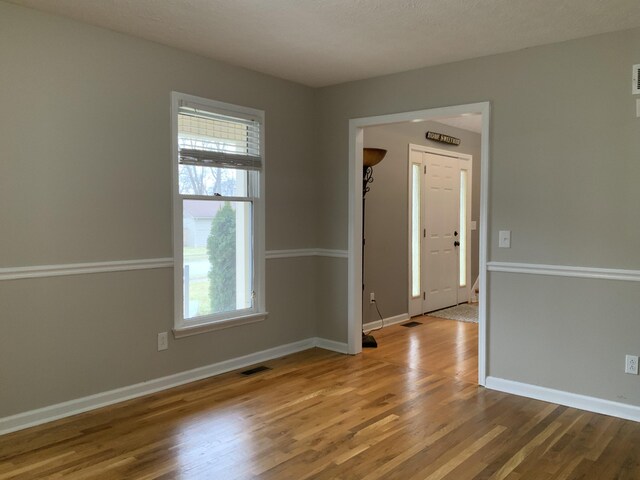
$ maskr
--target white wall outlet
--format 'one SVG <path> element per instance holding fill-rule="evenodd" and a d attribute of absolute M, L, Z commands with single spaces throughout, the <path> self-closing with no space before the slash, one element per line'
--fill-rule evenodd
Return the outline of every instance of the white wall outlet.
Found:
<path fill-rule="evenodd" d="M 625 360 L 625 373 L 630 374 L 638 375 L 638 356 L 632 355 L 626 355 Z"/>
<path fill-rule="evenodd" d="M 168 349 L 168 336 L 167 332 L 160 332 L 162 333 L 158 333 L 157 342 L 158 351 L 160 351 Z"/>
<path fill-rule="evenodd" d="M 511 231 L 509 230 L 502 230 L 500 231 L 499 232 L 499 248 L 510 248 L 511 240 Z"/>
<path fill-rule="evenodd" d="M 376 293 L 372 292 L 370 294 L 370 303 L 374 303 L 375 301 L 375 294 Z"/>

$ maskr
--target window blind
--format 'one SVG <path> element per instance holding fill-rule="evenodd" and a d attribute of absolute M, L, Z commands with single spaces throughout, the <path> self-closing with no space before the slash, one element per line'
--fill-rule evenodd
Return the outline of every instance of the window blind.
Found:
<path fill-rule="evenodd" d="M 179 158 L 180 164 L 249 170 L 258 170 L 262 169 L 261 144 L 261 125 L 258 118 L 248 115 L 244 116 L 236 112 L 227 112 L 220 110 L 213 111 L 199 105 L 187 102 L 180 102 L 178 113 L 178 136 Z"/>

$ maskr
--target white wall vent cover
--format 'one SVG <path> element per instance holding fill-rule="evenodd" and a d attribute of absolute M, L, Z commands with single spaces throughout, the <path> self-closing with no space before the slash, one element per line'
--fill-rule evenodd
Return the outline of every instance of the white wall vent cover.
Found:
<path fill-rule="evenodd" d="M 633 66 L 633 84 L 632 93 L 635 94 L 640 94 L 640 64 L 638 64 Z"/>

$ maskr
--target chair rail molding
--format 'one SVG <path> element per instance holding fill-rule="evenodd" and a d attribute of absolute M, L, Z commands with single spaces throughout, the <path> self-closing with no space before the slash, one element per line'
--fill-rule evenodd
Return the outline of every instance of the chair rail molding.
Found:
<path fill-rule="evenodd" d="M 346 250 L 324 249 L 287 249 L 283 250 L 267 250 L 265 257 L 268 259 L 288 258 L 318 256 L 320 257 L 343 258 L 348 258 L 348 253 Z"/>
<path fill-rule="evenodd" d="M 79 263 L 72 263 L 28 266 L 6 267 L 0 268 L 0 281 L 63 276 L 128 271 L 148 269 L 169 268 L 174 268 L 174 259 L 170 257 L 157 258 L 124 260 Z M 272 250 L 266 251 L 265 258 L 270 259 L 309 257 L 348 258 L 347 250 L 323 249 L 285 249 L 283 250 Z"/>
<path fill-rule="evenodd" d="M 553 276 L 593 279 L 629 281 L 640 282 L 640 270 L 603 268 L 599 267 L 575 266 L 523 263 L 497 262 L 493 261 L 487 263 L 488 271 L 495 272 L 527 274 Z"/>
<path fill-rule="evenodd" d="M 0 280 L 10 280 L 75 275 L 148 269 L 167 268 L 171 268 L 175 265 L 172 257 L 160 258 L 110 261 L 101 262 L 79 263 L 51 265 L 46 265 L 0 268 Z"/>

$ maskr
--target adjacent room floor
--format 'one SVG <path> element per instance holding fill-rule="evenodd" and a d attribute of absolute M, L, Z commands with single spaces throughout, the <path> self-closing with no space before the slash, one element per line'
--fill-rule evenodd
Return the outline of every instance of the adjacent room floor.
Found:
<path fill-rule="evenodd" d="M 309 479 L 513 479 L 640 479 L 640 424 L 487 390 L 476 386 L 477 325 L 422 316 L 423 325 L 413 328 L 394 326 L 375 333 L 380 347 L 358 356 L 345 356 L 317 348 L 265 363 L 270 369 L 247 377 L 234 372 L 34 428 L 0 437 L 0 479 L 20 478 L 123 479 Z"/>
<path fill-rule="evenodd" d="M 363 355 L 394 364 L 458 379 L 470 383 L 478 383 L 478 325 L 474 323 L 468 323 L 426 316 L 412 318 L 411 322 L 421 323 L 411 328 L 400 325 L 396 325 L 372 332 L 380 347 L 376 349 L 363 349 Z"/>

